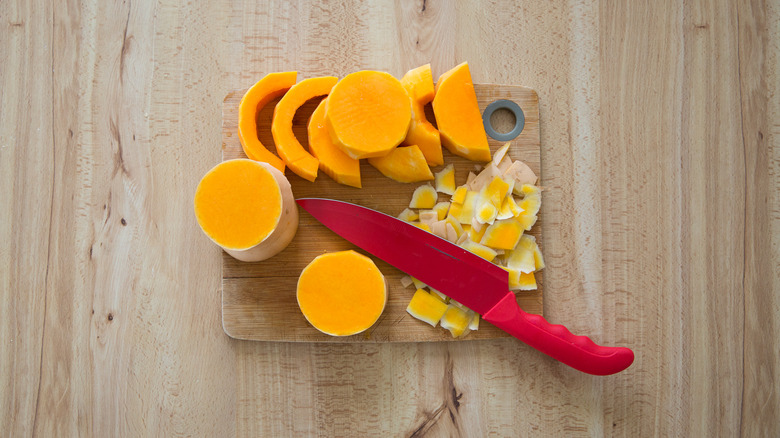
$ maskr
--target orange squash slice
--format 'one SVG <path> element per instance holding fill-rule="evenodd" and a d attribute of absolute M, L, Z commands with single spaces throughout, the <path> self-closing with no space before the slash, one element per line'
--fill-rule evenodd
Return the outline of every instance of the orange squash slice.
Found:
<path fill-rule="evenodd" d="M 249 89 L 242 98 L 239 105 L 239 113 L 238 132 L 243 151 L 250 159 L 269 163 L 283 173 L 285 166 L 283 161 L 267 149 L 260 141 L 257 134 L 257 115 L 269 102 L 285 93 L 288 89 L 294 85 L 297 79 L 297 72 L 288 72 L 270 73 L 262 78 Z"/>
<path fill-rule="evenodd" d="M 411 122 L 411 101 L 404 88 L 398 80 L 388 73 L 375 71 L 359 71 L 345 76 L 332 89 L 326 105 L 326 120 L 334 143 L 348 155 L 355 159 L 385 156 L 405 139 Z"/>
<path fill-rule="evenodd" d="M 296 174 L 307 180 L 312 181 L 316 179 L 319 161 L 307 151 L 303 147 L 294 135 L 292 127 L 293 118 L 297 110 L 308 100 L 320 96 L 327 95 L 331 89 L 339 80 L 335 77 L 318 77 L 306 79 L 292 86 L 275 107 L 271 129 L 273 137 L 277 147 L 277 152 L 287 166 Z"/>
<path fill-rule="evenodd" d="M 351 250 L 322 254 L 314 259 L 300 274 L 297 287 L 297 301 L 304 316 L 310 324 L 323 333 L 334 336 L 349 336 L 365 331 L 376 322 L 384 310 L 387 300 L 386 283 L 382 274 L 370 258 Z"/>
<path fill-rule="evenodd" d="M 415 145 L 411 146 L 398 147 L 386 155 L 381 157 L 369 158 L 367 161 L 384 175 L 396 181 L 404 183 L 418 182 L 435 179 L 431 171 L 421 150 Z"/>
<path fill-rule="evenodd" d="M 440 76 L 435 89 L 435 96 L 432 104 L 441 137 L 442 144 L 452 153 L 466 158 L 473 161 L 490 161 L 491 157 L 490 151 L 468 64 L 464 62 Z"/>
<path fill-rule="evenodd" d="M 319 160 L 319 168 L 338 183 L 359 188 L 361 187 L 360 165 L 359 161 L 348 156 L 332 142 L 328 129 L 325 123 L 325 111 L 326 97 L 317 107 L 311 116 L 308 125 L 308 133 L 309 147 L 311 154 Z"/>
<path fill-rule="evenodd" d="M 425 105 L 434 99 L 434 86 L 430 64 L 422 66 L 407 72 L 401 80 L 401 84 L 406 90 L 412 101 L 412 121 L 404 143 L 410 145 L 417 145 L 425 157 L 428 164 L 433 167 L 438 166 L 444 163 L 439 132 L 426 118 L 424 110 Z"/>
<path fill-rule="evenodd" d="M 298 212 L 289 182 L 282 173 L 268 163 L 255 161 L 248 159 L 235 159 L 218 164 L 203 177 L 198 185 L 194 199 L 194 207 L 197 220 L 204 233 L 213 241 L 236 259 L 244 261 L 260 261 L 268 258 L 283 250 L 289 244 L 296 232 L 298 224 Z"/>

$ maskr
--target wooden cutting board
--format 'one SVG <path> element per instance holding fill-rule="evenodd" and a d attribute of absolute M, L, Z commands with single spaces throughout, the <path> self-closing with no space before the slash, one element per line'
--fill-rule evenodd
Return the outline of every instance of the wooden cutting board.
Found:
<path fill-rule="evenodd" d="M 353 249 L 368 255 L 319 223 L 303 210 L 300 210 L 300 222 L 296 236 L 287 249 L 270 259 L 255 263 L 239 262 L 223 252 L 222 283 L 222 310 L 224 331 L 232 338 L 263 341 L 322 342 L 413 342 L 454 340 L 449 332 L 438 327 L 434 328 L 411 317 L 405 310 L 414 292 L 414 288 L 404 288 L 400 280 L 405 274 L 379 259 L 371 257 L 385 276 L 389 293 L 387 306 L 379 321 L 366 332 L 348 337 L 333 337 L 321 333 L 308 324 L 297 306 L 296 287 L 298 277 L 303 268 L 316 256 L 326 252 Z M 359 189 L 337 184 L 321 171 L 314 183 L 304 180 L 287 169 L 285 173 L 290 182 L 295 197 L 325 197 L 360 204 L 395 216 L 408 206 L 413 190 L 421 184 L 402 184 L 385 177 L 364 161 L 360 164 L 363 188 Z M 515 102 L 522 108 L 525 118 L 524 130 L 511 143 L 510 156 L 525 162 L 540 176 L 540 144 L 538 98 L 535 91 L 526 87 L 489 84 L 474 84 L 481 111 L 494 100 L 507 99 Z M 223 160 L 245 158 L 237 133 L 239 103 L 246 90 L 238 90 L 228 94 L 223 101 L 222 137 Z M 518 293 L 518 303 L 526 312 L 542 314 L 542 275 L 538 272 L 538 290 Z M 307 102 L 294 117 L 294 132 L 303 146 L 308 146 L 306 124 L 320 98 Z M 277 99 L 266 106 L 258 116 L 259 137 L 263 144 L 273 150 L 270 124 Z M 479 164 L 453 155 L 444 149 L 445 164 L 455 164 L 456 184 L 464 184 L 469 171 L 473 171 Z M 457 341 L 508 337 L 506 333 L 481 320 L 480 329 Z M 498 132 L 507 132 L 514 124 L 514 117 L 496 113 L 492 119 Z M 530 232 L 542 246 L 541 232 L 543 221 L 541 216 Z M 490 149 L 494 151 L 504 143 L 489 137 Z M 439 201 L 449 200 L 449 195 L 440 195 Z M 433 120 L 433 114 L 429 111 L 429 120 Z"/>

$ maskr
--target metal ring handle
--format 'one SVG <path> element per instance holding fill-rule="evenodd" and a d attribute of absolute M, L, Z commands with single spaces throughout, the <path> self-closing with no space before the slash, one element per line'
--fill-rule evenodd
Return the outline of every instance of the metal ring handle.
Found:
<path fill-rule="evenodd" d="M 483 113 L 483 122 L 486 133 L 491 137 L 499 141 L 510 141 L 519 135 L 523 131 L 525 121 L 524 114 L 519 105 L 512 101 L 504 99 L 500 99 L 493 102 L 488 105 Z M 493 128 L 490 120 L 493 113 L 500 109 L 505 109 L 514 114 L 516 120 L 515 125 L 512 130 L 506 133 L 499 133 Z"/>

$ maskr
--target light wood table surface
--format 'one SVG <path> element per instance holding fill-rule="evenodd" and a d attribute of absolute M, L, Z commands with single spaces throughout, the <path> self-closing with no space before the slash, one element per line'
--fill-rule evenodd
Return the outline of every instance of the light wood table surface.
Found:
<path fill-rule="evenodd" d="M 780 436 L 780 80 L 778 76 L 780 6 L 777 1 L 594 1 L 236 2 L 3 0 L 0 4 L 0 435 L 6 436 L 557 436 Z M 546 317 L 607 345 L 626 345 L 636 352 L 636 362 L 625 372 L 610 377 L 592 377 L 566 367 L 513 340 L 359 345 L 328 345 L 234 341 L 223 333 L 220 310 L 220 251 L 202 235 L 193 216 L 192 199 L 197 182 L 220 158 L 221 104 L 228 91 L 248 87 L 265 72 L 298 69 L 300 78 L 372 68 L 397 74 L 430 61 L 435 77 L 463 60 L 469 62 L 475 82 L 525 85 L 538 91 L 541 117 Z"/>

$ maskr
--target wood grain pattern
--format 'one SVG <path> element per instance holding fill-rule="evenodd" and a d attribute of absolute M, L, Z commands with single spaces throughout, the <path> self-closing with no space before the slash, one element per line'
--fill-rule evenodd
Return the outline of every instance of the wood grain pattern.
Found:
<path fill-rule="evenodd" d="M 243 263 L 223 253 L 222 313 L 225 332 L 232 337 L 245 340 L 311 342 L 402 342 L 454 340 L 447 330 L 435 329 L 409 316 L 406 309 L 414 290 L 402 286 L 400 279 L 405 274 L 379 259 L 372 258 L 386 277 L 388 288 L 388 304 L 380 320 L 366 332 L 348 337 L 332 337 L 317 331 L 305 320 L 298 307 L 295 294 L 298 277 L 305 266 L 319 254 L 348 249 L 363 251 L 333 233 L 302 210 L 298 232 L 288 248 L 269 260 L 256 263 Z M 364 161 L 361 165 L 362 188 L 358 189 L 337 184 L 321 171 L 315 183 L 308 182 L 288 170 L 286 174 L 296 197 L 324 197 L 352 202 L 395 216 L 408 206 L 412 193 L 420 184 L 404 184 L 388 179 Z M 526 119 L 523 131 L 511 143 L 509 156 L 527 163 L 539 176 L 540 159 L 538 95 L 527 87 L 489 84 L 475 84 L 475 90 L 481 110 L 497 99 L 510 99 L 522 107 Z M 228 93 L 223 104 L 222 135 L 223 160 L 246 158 L 237 135 L 238 106 L 245 89 Z M 543 272 L 537 275 L 538 290 L 517 293 L 518 302 L 527 312 L 541 314 L 543 309 Z M 306 126 L 309 118 L 320 99 L 316 99 L 301 107 L 293 121 L 293 130 L 303 145 L 308 146 Z M 262 143 L 274 151 L 270 126 L 276 99 L 267 105 L 258 115 L 258 134 Z M 468 173 L 480 164 L 452 155 L 445 150 L 445 164 L 454 164 L 457 184 L 464 184 Z M 510 336 L 488 323 L 483 323 L 478 330 L 459 340 L 489 339 Z M 544 220 L 541 216 L 531 231 L 543 249 L 542 229 Z M 494 120 L 494 125 L 506 133 L 513 125 L 509 120 Z M 504 143 L 489 138 L 489 143 L 493 152 Z M 449 200 L 449 195 L 440 195 L 440 201 Z"/>
<path fill-rule="evenodd" d="M 597 0 L 363 1 L 188 2 L 177 0 L 138 2 L 7 0 L 0 2 L 0 304 L 0 431 L 7 436 L 630 436 L 780 436 L 780 131 L 780 5 L 769 0 L 620 2 Z M 542 174 L 544 178 L 545 317 L 608 345 L 628 345 L 637 353 L 636 362 L 623 373 L 601 379 L 570 370 L 510 338 L 466 342 L 352 343 L 236 342 L 221 327 L 221 252 L 200 234 L 190 205 L 198 180 L 220 159 L 222 98 L 230 91 L 249 87 L 261 72 L 298 69 L 301 77 L 345 74 L 366 67 L 397 75 L 430 61 L 435 77 L 460 62 L 468 60 L 475 82 L 525 85 L 539 93 Z"/>

